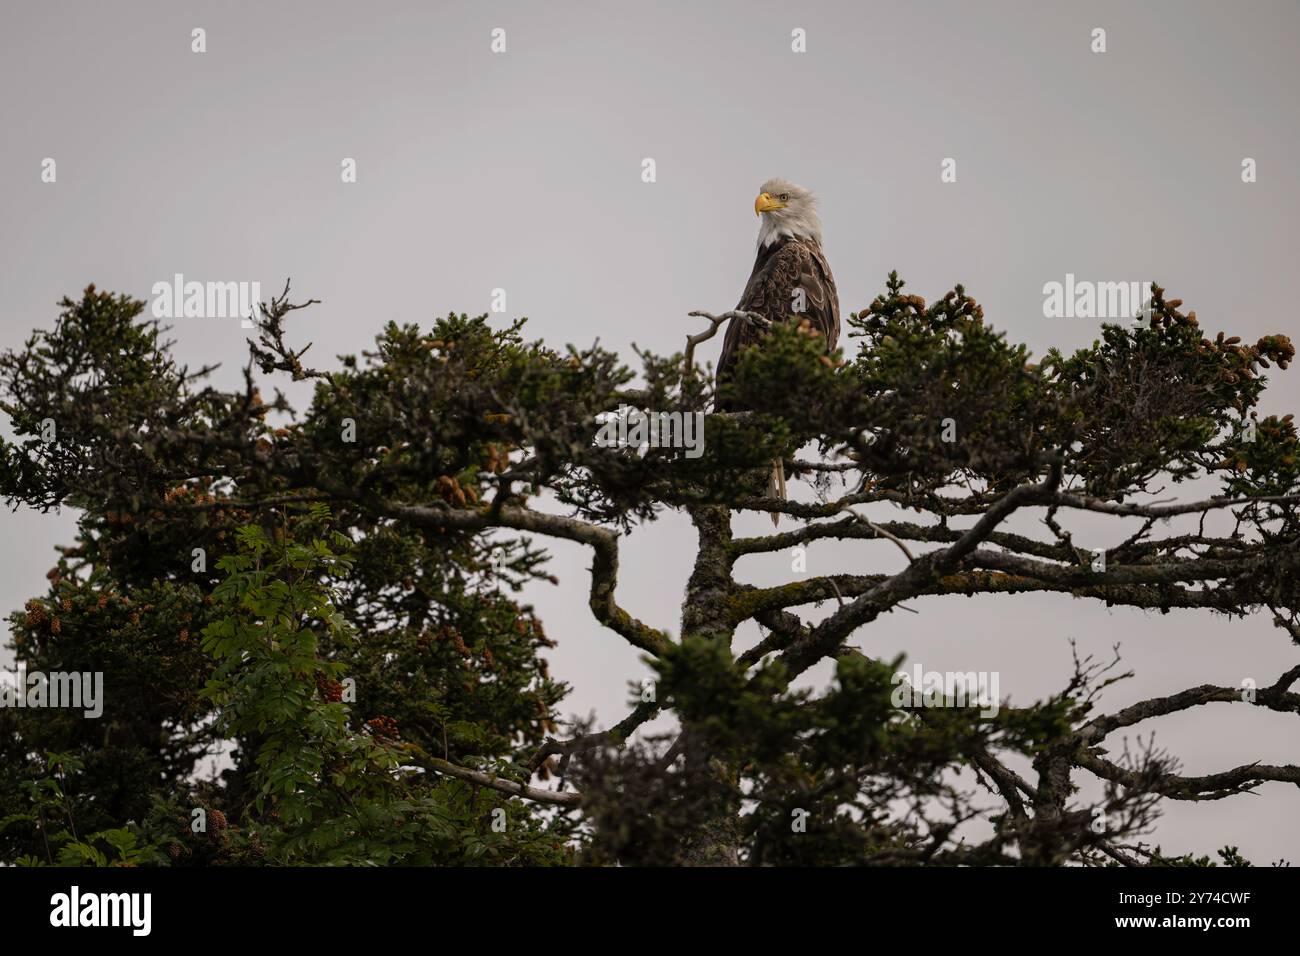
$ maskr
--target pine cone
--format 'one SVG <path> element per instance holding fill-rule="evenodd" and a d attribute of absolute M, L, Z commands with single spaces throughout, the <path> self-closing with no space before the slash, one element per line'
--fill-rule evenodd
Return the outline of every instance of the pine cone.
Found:
<path fill-rule="evenodd" d="M 398 738 L 398 725 L 394 718 L 382 715 L 367 721 L 367 726 L 375 738 L 383 740 L 389 740 Z"/>

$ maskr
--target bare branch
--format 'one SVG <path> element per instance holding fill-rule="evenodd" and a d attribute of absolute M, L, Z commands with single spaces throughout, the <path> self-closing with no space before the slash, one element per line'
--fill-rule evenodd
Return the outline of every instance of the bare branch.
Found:
<path fill-rule="evenodd" d="M 426 527 L 475 531 L 494 526 L 543 534 L 589 545 L 594 550 L 589 607 L 597 620 L 626 639 L 630 644 L 659 657 L 671 642 L 666 633 L 650 627 L 629 614 L 616 603 L 614 595 L 617 582 L 618 560 L 618 536 L 616 532 L 576 519 L 514 506 L 502 506 L 493 513 L 485 509 L 473 510 L 430 505 L 412 505 L 381 501 L 375 506 L 380 513 L 405 519 L 413 524 Z"/>
<path fill-rule="evenodd" d="M 429 770 L 469 782 L 484 786 L 502 793 L 546 804 L 574 807 L 581 804 L 583 798 L 579 793 L 545 790 L 455 765 L 444 759 L 433 757 L 414 744 L 406 744 L 406 748 L 418 764 Z"/>
<path fill-rule="evenodd" d="M 900 548 L 910 563 L 916 560 L 913 554 L 898 537 L 874 524 L 865 515 L 846 504 L 842 509 L 856 518 L 877 535 L 891 541 Z"/>
<path fill-rule="evenodd" d="M 688 375 L 694 367 L 694 350 L 697 345 L 714 337 L 722 323 L 726 322 L 732 319 L 738 319 L 764 325 L 768 324 L 768 320 L 759 313 L 733 310 L 715 316 L 705 311 L 698 310 L 688 313 L 689 316 L 704 318 L 710 322 L 710 328 L 694 335 L 688 335 L 684 358 L 684 365 Z"/>

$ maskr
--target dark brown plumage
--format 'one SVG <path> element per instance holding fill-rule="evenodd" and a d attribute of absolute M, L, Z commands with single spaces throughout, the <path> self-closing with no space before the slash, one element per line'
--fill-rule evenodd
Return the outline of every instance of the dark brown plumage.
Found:
<path fill-rule="evenodd" d="M 821 224 L 815 208 L 816 200 L 809 190 L 784 180 L 774 178 L 763 185 L 753 207 L 761 219 L 757 258 L 736 311 L 758 314 L 768 324 L 808 322 L 824 339 L 827 352 L 836 347 L 840 326 L 838 296 L 832 272 L 821 248 Z M 727 328 L 715 378 L 716 389 L 721 393 L 731 378 L 744 350 L 761 343 L 768 329 L 745 318 L 732 318 Z M 769 497 L 786 499 L 786 485 L 782 458 L 773 459 L 767 492 Z M 734 399 L 720 395 L 715 400 L 715 409 L 720 412 L 741 411 Z M 779 514 L 770 514 L 774 524 L 779 522 Z"/>
<path fill-rule="evenodd" d="M 772 323 L 810 321 L 812 327 L 825 338 L 828 352 L 836 346 L 840 329 L 839 302 L 833 275 L 819 244 L 815 239 L 802 237 L 783 237 L 767 247 L 760 249 L 750 277 L 736 310 L 759 313 Z M 743 351 L 761 340 L 766 332 L 751 323 L 732 318 L 727 328 L 715 378 L 719 386 L 729 379 Z M 803 289 L 805 312 L 794 312 L 795 288 Z M 730 403 L 720 399 L 718 411 L 737 410 Z"/>

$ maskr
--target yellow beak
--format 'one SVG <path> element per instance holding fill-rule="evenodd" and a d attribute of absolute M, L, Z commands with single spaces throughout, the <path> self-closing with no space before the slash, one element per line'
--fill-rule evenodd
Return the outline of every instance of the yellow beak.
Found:
<path fill-rule="evenodd" d="M 762 193 L 756 199 L 754 205 L 756 216 L 762 213 L 785 208 L 785 204 L 776 199 L 767 193 Z"/>

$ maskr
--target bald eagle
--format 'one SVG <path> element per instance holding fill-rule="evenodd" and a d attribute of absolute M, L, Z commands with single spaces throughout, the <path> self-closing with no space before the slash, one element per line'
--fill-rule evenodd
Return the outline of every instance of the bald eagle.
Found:
<path fill-rule="evenodd" d="M 753 206 L 761 220 L 754 266 L 736 311 L 757 313 L 771 323 L 809 321 L 813 329 L 825 338 L 827 351 L 834 349 L 840 331 L 839 302 L 834 278 L 821 246 L 821 224 L 814 195 L 806 188 L 781 179 L 772 179 L 763 184 Z M 743 350 L 762 341 L 765 329 L 752 322 L 733 316 L 727 328 L 715 378 L 719 389 L 731 378 Z M 782 459 L 774 460 L 768 491 L 770 497 L 786 498 L 785 479 Z M 718 411 L 739 411 L 735 402 L 724 397 L 715 404 Z M 772 514 L 774 525 L 779 516 Z"/>

